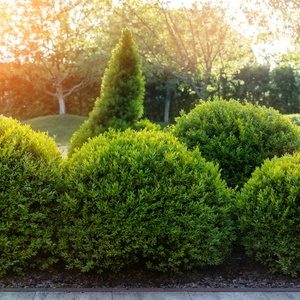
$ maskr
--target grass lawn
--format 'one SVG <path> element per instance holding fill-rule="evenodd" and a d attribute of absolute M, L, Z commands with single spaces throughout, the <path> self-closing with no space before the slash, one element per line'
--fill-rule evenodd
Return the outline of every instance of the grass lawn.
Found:
<path fill-rule="evenodd" d="M 285 116 L 289 117 L 296 125 L 300 126 L 300 114 L 286 114 Z"/>
<path fill-rule="evenodd" d="M 82 116 L 75 115 L 71 115 L 65 114 L 67 115 L 54 115 L 39 117 L 32 119 L 27 120 L 22 122 L 22 125 L 26 124 L 30 125 L 32 129 L 36 131 L 47 132 L 49 136 L 55 138 L 56 143 L 62 145 L 68 145 L 70 139 L 73 134 L 81 125 L 87 118 Z"/>

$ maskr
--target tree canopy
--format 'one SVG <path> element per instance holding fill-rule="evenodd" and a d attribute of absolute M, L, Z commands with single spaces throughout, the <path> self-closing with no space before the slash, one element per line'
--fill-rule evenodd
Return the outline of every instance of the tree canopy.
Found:
<path fill-rule="evenodd" d="M 52 0 L 48 1 L 40 0 L 13 0 L 0 2 L 1 17 L 0 22 L 0 34 L 4 43 L 1 53 L 3 62 L 14 61 L 14 73 L 43 92 L 57 99 L 59 103 L 59 114 L 65 114 L 65 98 L 94 79 L 98 71 L 95 62 L 98 45 L 96 28 L 103 19 L 105 12 L 109 7 L 104 1 L 90 1 L 89 4 L 82 5 L 82 1 L 76 0 Z"/>
<path fill-rule="evenodd" d="M 132 0 L 128 1 L 92 0 L 83 4 L 81 0 L 0 0 L 0 102 L 1 112 L 22 119 L 48 114 L 67 113 L 88 115 L 93 107 L 101 86 L 101 79 L 107 66 L 111 51 L 116 44 L 123 28 L 128 27 L 131 31 L 138 46 L 139 55 L 143 58 L 143 72 L 146 78 L 146 89 L 145 116 L 167 121 L 174 118 L 182 108 L 190 110 L 199 98 L 208 99 L 216 94 L 224 98 L 235 94 L 239 99 L 246 85 L 239 85 L 239 76 L 250 80 L 252 85 L 256 86 L 255 80 L 262 77 L 257 74 L 253 80 L 249 77 L 258 58 L 264 57 L 264 62 L 270 63 L 270 80 L 266 76 L 266 86 L 260 88 L 264 99 L 268 98 L 267 104 L 274 103 L 270 98 L 278 95 L 270 92 L 270 82 L 276 82 L 278 88 L 277 75 L 292 71 L 296 83 L 289 86 L 299 85 L 299 60 L 297 40 L 299 36 L 298 23 L 300 8 L 298 1 L 292 0 L 283 1 L 273 0 L 247 0 L 238 5 L 228 0 L 200 0 L 175 6 L 172 1 L 162 0 Z M 259 49 L 268 48 L 271 43 L 279 49 L 285 42 L 282 37 L 289 39 L 293 44 L 286 55 L 270 53 L 255 54 L 252 48 L 255 43 L 259 43 Z M 292 68 L 281 71 L 275 76 L 272 69 L 278 65 Z M 246 90 L 251 99 L 260 98 L 255 91 Z M 298 103 L 295 91 L 291 101 Z M 299 104 L 289 106 L 288 111 Z"/>
<path fill-rule="evenodd" d="M 214 3 L 205 1 L 199 1 L 199 5 L 195 2 L 190 8 L 184 6 L 174 9 L 165 2 L 158 0 L 146 2 L 144 5 L 124 2 L 117 7 L 116 12 L 122 19 L 123 23 L 129 24 L 139 43 L 142 54 L 147 61 L 160 69 L 162 69 L 181 81 L 187 82 L 192 88 L 198 97 L 207 98 L 206 91 L 210 84 L 213 77 L 219 76 L 221 70 L 228 72 L 238 69 L 253 58 L 253 54 L 249 41 L 245 38 L 232 27 L 231 20 L 223 4 Z"/>

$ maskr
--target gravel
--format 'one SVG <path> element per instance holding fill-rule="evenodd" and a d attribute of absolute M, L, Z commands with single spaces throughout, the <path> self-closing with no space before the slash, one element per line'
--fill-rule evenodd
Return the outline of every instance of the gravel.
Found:
<path fill-rule="evenodd" d="M 28 270 L 24 276 L 8 275 L 0 279 L 0 288 L 101 288 L 205 288 L 300 288 L 300 276 L 296 277 L 292 277 L 277 273 L 275 274 L 271 273 L 266 266 L 260 264 L 249 258 L 241 251 L 235 251 L 226 260 L 222 265 L 185 272 L 179 275 L 175 274 L 161 273 L 137 268 L 127 269 L 117 273 L 107 271 L 100 274 L 93 272 L 82 273 L 76 270 L 67 270 L 61 265 L 52 266 L 45 271 L 33 270 Z"/>

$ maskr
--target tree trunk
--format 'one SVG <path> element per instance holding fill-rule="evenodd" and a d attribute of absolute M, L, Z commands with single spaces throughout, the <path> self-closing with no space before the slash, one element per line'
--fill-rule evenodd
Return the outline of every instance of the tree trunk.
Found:
<path fill-rule="evenodd" d="M 171 89 L 168 85 L 166 88 L 165 108 L 164 113 L 164 123 L 169 123 L 169 114 L 170 110 L 171 94 Z"/>
<path fill-rule="evenodd" d="M 63 90 L 61 85 L 62 84 L 58 85 L 56 91 L 57 89 L 57 94 L 59 106 L 59 114 L 66 114 L 65 103 L 64 99 Z"/>
<path fill-rule="evenodd" d="M 59 102 L 59 114 L 66 114 L 65 106 L 65 102 L 63 97 L 61 96 L 60 95 L 58 100 Z"/>

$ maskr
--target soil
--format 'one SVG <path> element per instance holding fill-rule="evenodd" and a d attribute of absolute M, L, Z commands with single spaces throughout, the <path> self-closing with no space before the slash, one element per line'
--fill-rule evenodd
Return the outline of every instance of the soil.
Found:
<path fill-rule="evenodd" d="M 184 272 L 181 274 L 174 274 L 162 273 L 146 270 L 139 268 L 127 269 L 117 273 L 107 272 L 100 274 L 93 272 L 82 273 L 75 270 L 65 270 L 62 265 L 56 265 L 51 267 L 45 271 L 33 270 L 29 270 L 24 276 L 8 275 L 0 279 L 0 289 L 7 288 L 127 288 L 212 288 L 300 288 L 300 276 L 296 277 L 292 277 L 281 274 L 272 274 L 267 267 L 254 261 L 246 256 L 242 251 L 234 251 L 226 260 L 222 265 Z"/>

